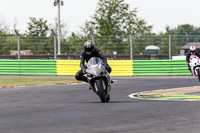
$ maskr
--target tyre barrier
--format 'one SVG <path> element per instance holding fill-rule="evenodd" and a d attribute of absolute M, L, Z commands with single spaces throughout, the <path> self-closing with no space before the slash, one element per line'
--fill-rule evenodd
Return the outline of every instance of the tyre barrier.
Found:
<path fill-rule="evenodd" d="M 133 61 L 129 60 L 109 60 L 108 63 L 112 69 L 111 76 L 133 76 Z M 77 71 L 78 72 L 81 68 L 80 67 L 80 60 L 57 60 L 57 75 L 75 75 Z"/>
<path fill-rule="evenodd" d="M 187 75 L 191 75 L 190 71 L 186 68 L 188 68 L 185 60 L 137 60 L 133 61 L 133 76 L 174 76 Z"/>
<path fill-rule="evenodd" d="M 164 76 L 169 75 L 167 76 L 184 75 L 191 75 L 191 74 L 187 69 L 187 65 L 185 61 L 186 60 L 132 60 L 108 60 L 108 63 L 112 69 L 111 76 Z M 80 70 L 80 60 L 0 60 L 0 75 L 75 75 L 78 70 Z"/>
<path fill-rule="evenodd" d="M 0 75 L 56 75 L 56 61 L 52 60 L 0 60 Z"/>

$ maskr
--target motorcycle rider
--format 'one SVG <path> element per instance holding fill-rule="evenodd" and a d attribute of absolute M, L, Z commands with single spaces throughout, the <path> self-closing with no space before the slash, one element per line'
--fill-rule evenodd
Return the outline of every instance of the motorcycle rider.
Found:
<path fill-rule="evenodd" d="M 189 64 L 189 60 L 192 55 L 195 55 L 199 57 L 200 59 L 200 53 L 197 51 L 195 46 L 193 45 L 189 47 L 191 48 L 190 49 L 186 55 L 186 60 L 188 67 L 188 69 L 191 73 L 191 68 Z"/>
<path fill-rule="evenodd" d="M 100 50 L 94 46 L 94 42 L 91 40 L 89 40 L 84 43 L 84 48 L 80 54 L 80 64 L 81 70 L 80 70 L 75 74 L 75 78 L 78 80 L 80 80 L 88 83 L 87 77 L 86 77 L 83 75 L 87 72 L 86 71 L 85 61 L 88 62 L 90 58 L 94 57 L 98 57 L 102 59 L 104 63 L 106 69 L 110 74 L 112 70 L 110 66 L 108 65 L 106 57 L 104 57 L 101 51 L 102 50 Z M 111 82 L 112 83 L 113 83 L 112 79 Z"/>

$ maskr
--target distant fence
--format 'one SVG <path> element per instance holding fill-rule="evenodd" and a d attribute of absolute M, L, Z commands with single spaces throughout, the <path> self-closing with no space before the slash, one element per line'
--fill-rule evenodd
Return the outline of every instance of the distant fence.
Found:
<path fill-rule="evenodd" d="M 132 39 L 129 34 L 125 35 L 108 36 L 101 36 L 95 35 L 95 47 L 99 48 L 105 55 L 127 55 L 131 56 L 131 53 L 137 55 L 141 55 L 150 54 L 147 51 L 147 46 L 158 46 L 159 48 L 158 53 L 161 55 L 168 55 L 168 60 L 170 54 L 175 55 L 186 54 L 182 52 L 181 47 L 190 42 L 200 42 L 200 35 L 173 35 L 170 37 L 172 41 L 169 41 L 169 34 L 155 35 L 145 35 L 135 36 L 134 35 Z M 17 36 L 13 35 L 13 36 L 0 37 L 0 44 L 1 48 L 0 51 L 0 55 L 15 55 L 19 53 L 22 55 L 50 55 L 50 54 L 54 55 L 54 50 L 58 47 L 55 47 L 54 43 L 55 39 L 53 36 L 43 37 L 35 37 L 37 36 L 28 37 L 21 35 L 19 41 Z M 91 40 L 91 36 L 90 36 L 64 37 L 61 40 L 61 54 L 74 54 L 79 55 L 84 47 L 83 45 L 87 40 Z M 28 54 L 23 52 L 27 50 L 32 52 Z M 20 51 L 17 50 L 20 49 Z"/>
<path fill-rule="evenodd" d="M 187 66 L 185 60 L 132 60 L 108 60 L 108 62 L 112 69 L 111 76 L 162 76 L 169 75 L 167 76 L 184 75 L 191 75 L 189 71 L 187 70 Z M 79 69 L 80 71 L 80 61 L 78 60 L 0 60 L 0 75 L 75 75 L 75 74 Z"/>
<path fill-rule="evenodd" d="M 136 55 L 136 53 L 133 57 L 134 60 L 156 60 L 169 59 L 169 56 L 167 55 L 152 55 L 154 54 L 149 55 L 143 54 L 145 55 Z M 52 60 L 54 59 L 54 55 L 50 54 L 48 55 L 21 55 L 21 59 L 26 60 L 30 60 L 28 59 L 35 60 Z M 130 60 L 130 55 L 126 54 L 121 54 L 115 55 L 112 54 L 108 55 L 103 55 L 109 60 Z M 66 60 L 78 60 L 80 59 L 80 55 L 78 54 L 64 54 L 60 55 L 57 55 L 57 59 Z M 0 60 L 7 59 L 11 60 L 18 59 L 18 56 L 16 55 L 0 55 Z"/>

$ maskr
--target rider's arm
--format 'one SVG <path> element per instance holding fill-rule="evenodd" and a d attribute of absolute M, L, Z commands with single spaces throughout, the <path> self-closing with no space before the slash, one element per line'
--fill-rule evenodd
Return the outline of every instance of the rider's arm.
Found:
<path fill-rule="evenodd" d="M 85 63 L 84 65 L 85 61 L 83 54 L 83 50 L 80 55 L 80 66 L 82 71 L 85 71 L 86 67 L 85 69 Z"/>
<path fill-rule="evenodd" d="M 101 58 L 106 66 L 107 63 L 107 60 L 105 56 L 103 56 L 103 52 L 102 54 L 101 50 L 97 49 L 98 54 L 99 58 Z"/>
<path fill-rule="evenodd" d="M 187 63 L 189 63 L 190 55 L 189 51 L 186 55 L 186 59 Z"/>
<path fill-rule="evenodd" d="M 81 69 L 85 69 L 84 59 L 82 57 L 80 60 L 80 65 Z"/>
<path fill-rule="evenodd" d="M 197 51 L 195 52 L 198 57 L 200 58 L 200 53 Z"/>

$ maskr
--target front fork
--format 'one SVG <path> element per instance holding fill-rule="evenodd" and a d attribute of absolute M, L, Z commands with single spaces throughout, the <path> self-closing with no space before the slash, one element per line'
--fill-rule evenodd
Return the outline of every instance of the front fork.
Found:
<path fill-rule="evenodd" d="M 110 82 L 107 81 L 110 81 L 110 77 L 109 79 L 105 77 L 101 77 L 102 82 L 104 90 L 108 93 L 110 89 Z M 97 87 L 95 83 L 95 80 L 99 78 L 92 78 L 88 77 L 88 82 L 90 86 L 95 93 L 99 92 L 98 91 Z M 105 78 L 107 80 L 105 83 Z"/>

